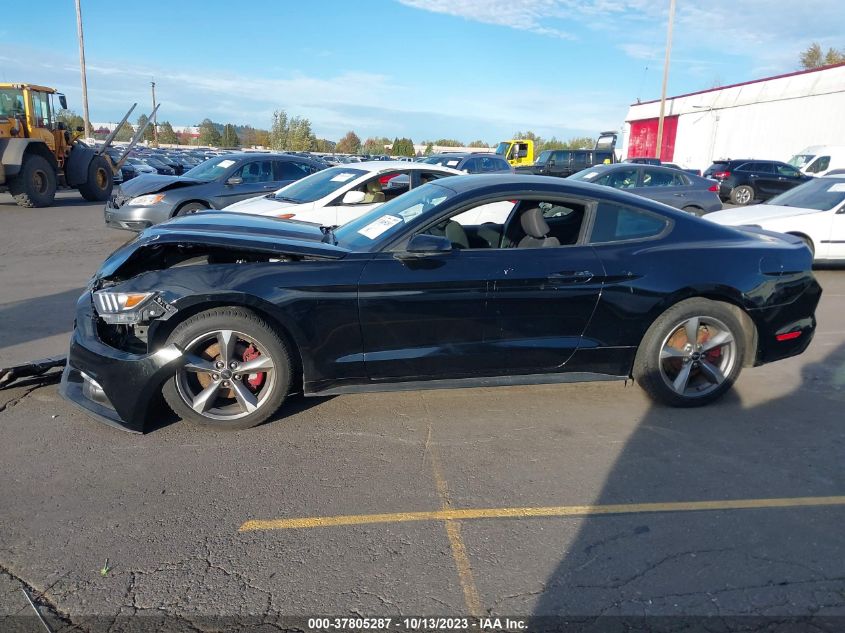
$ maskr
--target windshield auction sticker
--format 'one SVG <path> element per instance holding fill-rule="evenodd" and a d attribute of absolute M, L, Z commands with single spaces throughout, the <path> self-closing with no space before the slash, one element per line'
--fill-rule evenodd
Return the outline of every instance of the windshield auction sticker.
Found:
<path fill-rule="evenodd" d="M 359 230 L 358 233 L 370 239 L 374 239 L 379 236 L 392 227 L 404 221 L 398 217 L 390 215 L 384 215 Z"/>
<path fill-rule="evenodd" d="M 344 172 L 336 175 L 330 179 L 335 182 L 345 182 L 354 177 L 355 174 L 349 173 Z"/>

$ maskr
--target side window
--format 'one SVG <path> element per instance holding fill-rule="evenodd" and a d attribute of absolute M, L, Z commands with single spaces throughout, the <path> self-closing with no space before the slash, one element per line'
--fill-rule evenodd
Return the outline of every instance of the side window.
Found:
<path fill-rule="evenodd" d="M 645 168 L 643 174 L 642 187 L 661 187 L 672 186 L 674 178 L 672 173 L 659 170 Z"/>
<path fill-rule="evenodd" d="M 561 164 L 568 164 L 569 162 L 571 153 L 568 151 L 555 151 L 552 156 L 556 163 Z"/>
<path fill-rule="evenodd" d="M 472 174 L 479 173 L 481 170 L 481 166 L 479 158 L 468 158 L 463 164 L 460 169 L 464 170 Z"/>
<path fill-rule="evenodd" d="M 495 164 L 497 171 L 510 171 L 510 165 L 505 161 L 499 158 L 493 158 L 489 159 Z"/>
<path fill-rule="evenodd" d="M 741 171 L 745 172 L 752 171 L 759 171 L 756 163 L 744 163 L 736 167 L 736 171 Z"/>
<path fill-rule="evenodd" d="M 571 156 L 572 156 L 571 166 L 574 171 L 579 171 L 587 167 L 588 163 L 588 157 L 586 152 L 573 152 Z"/>
<path fill-rule="evenodd" d="M 782 164 L 784 165 L 777 165 L 777 173 L 782 176 L 796 178 L 800 176 L 800 173 L 794 168 L 788 165 Z"/>
<path fill-rule="evenodd" d="M 297 180 L 312 173 L 312 168 L 307 164 L 291 161 L 273 161 L 273 167 L 274 171 L 273 178 L 274 181 Z"/>
<path fill-rule="evenodd" d="M 668 219 L 654 213 L 607 202 L 600 202 L 597 207 L 595 220 L 590 237 L 590 243 L 596 244 L 641 239 L 657 236 L 664 231 L 668 224 Z"/>
<path fill-rule="evenodd" d="M 627 189 L 637 187 L 637 178 L 638 168 L 629 168 L 627 169 L 616 169 L 593 181 L 594 183 L 612 187 L 619 189 Z"/>
<path fill-rule="evenodd" d="M 760 173 L 771 174 L 776 173 L 773 163 L 767 162 L 759 162 L 754 164 L 754 169 L 752 170 Z"/>
<path fill-rule="evenodd" d="M 501 167 L 498 160 L 493 158 L 487 157 L 482 157 L 475 160 L 480 160 L 481 166 L 481 172 L 493 172 L 501 169 Z"/>
<path fill-rule="evenodd" d="M 672 186 L 689 186 L 691 183 L 689 179 L 685 175 L 681 173 L 674 173 L 673 176 Z"/>
<path fill-rule="evenodd" d="M 271 161 L 256 161 L 245 164 L 237 174 L 243 179 L 243 184 L 267 182 L 272 182 L 273 178 L 272 165 Z"/>
<path fill-rule="evenodd" d="M 826 171 L 829 167 L 830 160 L 830 156 L 823 156 L 818 158 L 805 170 L 809 173 L 817 173 L 822 171 Z"/>

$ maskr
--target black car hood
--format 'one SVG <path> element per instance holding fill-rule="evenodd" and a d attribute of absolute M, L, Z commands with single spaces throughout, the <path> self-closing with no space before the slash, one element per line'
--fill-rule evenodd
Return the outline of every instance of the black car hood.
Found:
<path fill-rule="evenodd" d="M 340 259 L 349 253 L 346 249 L 322 241 L 324 234 L 318 225 L 269 217 L 209 211 L 177 218 L 149 228 L 117 250 L 104 261 L 95 278 L 106 278 L 112 276 L 128 261 L 140 251 L 168 244 L 229 248 L 244 252 L 260 253 L 276 256 L 288 255 L 321 259 Z"/>
<path fill-rule="evenodd" d="M 205 182 L 181 176 L 172 176 L 153 174 L 143 174 L 121 185 L 120 190 L 123 195 L 130 198 L 146 194 L 155 193 L 186 186 L 192 186 L 206 183 Z"/>

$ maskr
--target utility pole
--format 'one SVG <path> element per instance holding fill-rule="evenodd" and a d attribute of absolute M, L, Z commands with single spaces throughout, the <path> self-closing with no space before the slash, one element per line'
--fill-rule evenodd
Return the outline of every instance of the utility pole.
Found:
<path fill-rule="evenodd" d="M 84 48 L 84 41 L 80 0 L 75 0 L 77 23 L 79 53 L 81 73 L 82 98 L 83 110 L 83 118 L 86 138 L 93 137 L 89 115 L 87 88 L 86 68 Z"/>
<path fill-rule="evenodd" d="M 157 115 L 155 110 L 156 106 L 155 87 L 155 82 L 151 81 L 152 96 L 153 114 L 153 122 L 152 122 L 154 137 L 154 144 L 157 148 L 158 144 L 157 119 Z"/>
<path fill-rule="evenodd" d="M 668 24 L 667 41 L 665 55 L 663 79 L 658 122 L 656 156 L 658 159 L 662 159 L 662 145 L 664 124 L 665 106 L 672 42 L 672 37 L 676 0 L 670 0 L 670 4 Z"/>

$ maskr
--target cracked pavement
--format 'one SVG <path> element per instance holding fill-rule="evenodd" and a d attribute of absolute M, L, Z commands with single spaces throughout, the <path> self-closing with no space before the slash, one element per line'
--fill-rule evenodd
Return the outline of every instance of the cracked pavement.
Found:
<path fill-rule="evenodd" d="M 682 411 L 652 406 L 637 387 L 615 383 L 353 395 L 292 401 L 287 416 L 248 432 L 218 433 L 163 419 L 158 430 L 138 437 L 101 425 L 59 398 L 55 384 L 24 384 L 0 392 L 0 618 L 28 613 L 20 585 L 28 586 L 55 630 L 127 630 L 134 615 L 168 616 L 171 626 L 188 631 L 218 630 L 224 622 L 269 622 L 286 615 L 459 615 L 468 612 L 443 522 L 400 523 L 238 533 L 244 520 L 434 510 L 441 508 L 428 453 L 435 450 L 455 508 L 602 504 L 845 495 L 843 404 L 845 400 L 845 271 L 818 271 L 824 290 L 816 339 L 805 356 L 744 372 L 733 394 L 712 407 Z M 845 615 L 845 506 L 461 521 L 461 530 L 483 612 L 502 615 L 771 617 Z M 12 206 L 0 197 L 5 231 L 0 236 L 0 365 L 63 353 L 75 295 L 104 255 L 130 236 L 105 229 L 98 206 L 78 203 L 33 212 Z M 79 247 L 60 249 L 61 267 L 48 246 L 72 239 Z"/>

